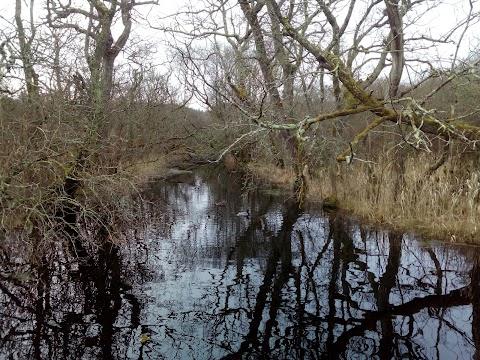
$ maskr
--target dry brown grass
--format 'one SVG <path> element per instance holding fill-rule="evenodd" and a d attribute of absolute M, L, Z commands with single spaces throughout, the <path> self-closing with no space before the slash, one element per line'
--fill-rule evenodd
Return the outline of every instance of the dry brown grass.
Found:
<path fill-rule="evenodd" d="M 400 175 L 395 165 L 396 159 L 387 159 L 375 164 L 356 161 L 350 166 L 343 164 L 333 164 L 331 169 L 318 171 L 309 184 L 309 200 L 315 201 L 334 196 L 338 199 L 341 207 L 366 221 L 402 231 L 416 233 L 423 236 L 461 242 L 480 242 L 480 169 L 466 171 L 466 166 L 455 159 L 451 160 L 430 176 L 426 176 L 429 165 L 422 156 L 417 156 L 406 159 L 403 175 L 403 182 L 399 182 Z M 270 165 L 261 165 L 255 164 L 248 168 L 256 177 L 265 180 L 271 180 L 274 185 L 291 189 L 294 179 L 293 172 L 277 169 Z"/>
<path fill-rule="evenodd" d="M 311 197 L 322 197 L 333 194 L 338 198 L 342 206 L 368 221 L 384 224 L 405 231 L 411 231 L 431 237 L 447 238 L 453 241 L 471 242 L 480 241 L 480 204 L 479 189 L 480 171 L 461 172 L 453 161 L 445 165 L 430 176 L 427 175 L 428 166 L 422 157 L 406 159 L 401 185 L 397 185 L 402 175 L 396 171 L 393 160 L 385 160 L 377 164 L 357 163 L 351 167 L 339 166 L 333 174 L 322 173 L 311 185 Z M 332 186 L 336 181 L 336 189 Z"/>
<path fill-rule="evenodd" d="M 248 172 L 252 174 L 254 178 L 261 182 L 270 184 L 275 187 L 287 189 L 292 189 L 295 181 L 295 174 L 291 168 L 287 169 L 281 169 L 272 164 L 263 163 L 257 162 L 247 164 L 246 168 Z"/>
<path fill-rule="evenodd" d="M 167 166 L 167 159 L 166 155 L 160 154 L 152 154 L 145 156 L 141 159 L 136 160 L 130 164 L 124 165 L 126 171 L 139 178 L 144 179 L 157 175 L 163 171 Z"/>

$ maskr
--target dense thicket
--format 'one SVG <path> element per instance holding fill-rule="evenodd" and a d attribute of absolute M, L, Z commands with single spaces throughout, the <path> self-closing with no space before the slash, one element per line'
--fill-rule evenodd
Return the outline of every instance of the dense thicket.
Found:
<path fill-rule="evenodd" d="M 460 10 L 445 2 L 322 0 L 304 2 L 236 0 L 192 2 L 170 16 L 159 18 L 155 1 L 93 0 L 64 3 L 56 0 L 31 0 L 29 4 L 15 0 L 15 12 L 4 18 L 0 41 L 0 209 L 4 239 L 20 232 L 32 239 L 33 247 L 49 247 L 64 241 L 72 252 L 85 251 L 100 244 L 89 244 L 88 225 L 106 225 L 108 237 L 115 238 L 107 225 L 127 221 L 132 212 L 121 198 L 136 187 L 132 173 L 146 170 L 160 159 L 195 162 L 227 160 L 230 168 L 239 163 L 256 163 L 257 172 L 266 163 L 290 177 L 300 207 L 308 194 L 342 200 L 343 204 L 378 219 L 379 214 L 390 214 L 389 223 L 410 213 L 405 226 L 429 221 L 439 228 L 456 227 L 450 233 L 478 236 L 479 190 L 478 140 L 480 136 L 478 96 L 480 90 L 479 63 L 474 36 L 478 12 L 473 2 Z M 433 14 L 448 11 L 461 15 L 438 33 Z M 6 254 L 19 247 L 5 245 Z M 202 108 L 199 112 L 186 106 Z"/>

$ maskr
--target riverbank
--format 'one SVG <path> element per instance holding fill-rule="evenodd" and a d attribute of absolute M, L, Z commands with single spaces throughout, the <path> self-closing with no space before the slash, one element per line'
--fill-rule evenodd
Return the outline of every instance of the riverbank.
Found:
<path fill-rule="evenodd" d="M 429 167 L 409 158 L 405 163 L 402 175 L 398 175 L 395 162 L 389 161 L 375 164 L 355 163 L 350 166 L 339 164 L 332 169 L 317 171 L 310 179 L 307 201 L 335 200 L 342 211 L 346 211 L 363 221 L 402 232 L 414 233 L 426 238 L 432 238 L 461 243 L 480 243 L 480 216 L 479 185 L 480 175 L 477 171 L 461 175 L 457 170 L 453 161 L 436 173 L 426 177 Z M 259 181 L 269 183 L 276 187 L 292 189 L 295 178 L 292 170 L 281 170 L 270 164 L 256 162 L 247 165 L 247 171 Z"/>
<path fill-rule="evenodd" d="M 406 159 L 400 175 L 397 163 L 391 159 L 376 163 L 355 162 L 351 165 L 335 164 L 328 169 L 317 170 L 310 177 L 307 202 L 323 202 L 327 199 L 336 203 L 341 211 L 346 211 L 362 221 L 401 232 L 414 233 L 423 237 L 461 243 L 480 243 L 480 192 L 479 187 L 480 175 L 478 171 L 464 172 L 465 164 L 459 163 L 452 159 L 439 170 L 431 174 L 427 163 L 418 158 Z M 295 175 L 290 168 L 282 169 L 264 161 L 253 161 L 241 167 L 245 171 L 258 182 L 289 191 L 293 189 Z M 176 167 L 175 161 L 164 155 L 153 158 L 149 157 L 131 166 L 129 170 L 142 181 L 153 177 L 157 177 L 170 167 Z M 238 162 L 234 168 L 226 162 L 227 171 L 239 171 Z"/>

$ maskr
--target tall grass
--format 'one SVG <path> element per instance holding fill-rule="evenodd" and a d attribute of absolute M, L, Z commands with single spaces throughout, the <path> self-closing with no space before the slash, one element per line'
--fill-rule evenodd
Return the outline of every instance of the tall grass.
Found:
<path fill-rule="evenodd" d="M 351 165 L 333 162 L 314 169 L 309 185 L 308 201 L 321 201 L 327 198 L 338 200 L 341 208 L 368 222 L 402 231 L 414 233 L 427 237 L 457 242 L 480 242 L 480 167 L 476 158 L 451 155 L 441 167 L 432 172 L 432 154 L 409 153 L 402 160 L 396 155 L 386 156 L 375 162 L 354 161 Z M 272 162 L 258 162 L 247 164 L 247 169 L 257 180 L 279 188 L 292 189 L 296 177 L 290 167 L 282 170 L 274 166 Z"/>
<path fill-rule="evenodd" d="M 399 171 L 398 158 L 384 158 L 376 163 L 355 163 L 350 166 L 341 165 L 335 166 L 335 171 L 322 170 L 312 181 L 310 188 L 311 198 L 323 198 L 327 196 L 335 196 L 346 209 L 369 221 L 384 224 L 406 231 L 412 231 L 426 236 L 447 238 L 453 241 L 480 242 L 480 168 L 475 168 L 474 162 L 468 162 L 464 159 L 453 157 L 431 175 L 426 155 L 415 155 L 405 158 L 403 168 Z"/>

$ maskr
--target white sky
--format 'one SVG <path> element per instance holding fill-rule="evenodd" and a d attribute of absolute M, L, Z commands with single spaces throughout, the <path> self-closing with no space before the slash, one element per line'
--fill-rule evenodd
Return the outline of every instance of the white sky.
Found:
<path fill-rule="evenodd" d="M 459 20 L 465 17 L 469 10 L 469 0 L 446 0 L 439 6 L 431 10 L 416 21 L 415 29 L 411 27 L 406 29 L 406 32 L 417 33 L 424 35 L 433 37 L 439 34 L 444 34 L 454 27 Z M 146 16 L 152 25 L 162 25 L 158 19 L 177 13 L 179 9 L 189 3 L 195 6 L 201 5 L 202 1 L 188 0 L 173 1 L 169 0 L 160 0 L 158 6 L 147 5 L 136 7 L 140 12 Z M 464 56 L 475 49 L 478 44 L 478 39 L 476 34 L 480 34 L 480 29 L 479 24 L 475 24 L 474 26 L 465 36 L 463 44 L 459 52 L 459 57 Z M 426 55 L 431 55 L 448 60 L 455 54 L 456 49 L 455 44 L 449 44 L 441 45 L 434 49 L 419 49 L 420 54 L 422 52 Z M 140 36 L 140 38 L 160 44 L 165 35 L 161 32 L 146 28 L 140 28 L 134 23 L 133 31 Z M 0 15 L 5 19 L 13 19 L 15 7 L 15 0 L 0 0 Z M 159 50 L 152 62 L 158 61 L 159 64 L 169 60 L 166 49 L 158 45 Z M 36 14 L 45 14 L 43 7 L 43 0 L 36 0 Z M 28 19 L 28 6 L 31 0 L 23 0 L 23 16 Z M 359 8 L 366 3 L 365 1 L 357 0 Z M 78 2 L 83 5 L 86 0 L 73 0 L 73 3 Z M 427 0 L 426 4 L 433 4 L 435 0 Z M 458 31 L 457 38 L 462 32 Z M 410 55 L 406 53 L 406 58 Z M 429 29 L 428 33 L 425 29 Z"/>
<path fill-rule="evenodd" d="M 419 29 L 429 28 L 432 32 L 432 36 L 439 33 L 444 33 L 455 26 L 454 25 L 468 13 L 469 7 L 469 0 L 446 0 L 436 9 L 430 11 L 418 19 L 417 25 Z M 149 21 L 155 26 L 160 21 L 156 20 L 176 13 L 187 4 L 191 4 L 197 6 L 202 3 L 201 1 L 189 0 L 178 0 L 174 1 L 168 0 L 160 0 L 158 5 L 147 5 L 136 7 L 142 14 L 148 16 Z M 13 20 L 16 0 L 0 0 L 0 16 L 4 18 Z M 476 45 L 476 34 L 480 34 L 480 26 L 476 25 L 466 36 L 467 40 L 463 46 L 462 53 L 466 53 L 469 48 L 468 44 Z M 140 29 L 134 25 L 134 31 L 146 32 L 152 38 L 162 38 L 162 33 L 158 31 L 153 31 L 144 28 Z M 43 0 L 35 0 L 35 14 L 45 13 L 43 10 Z M 31 0 L 22 0 L 23 4 L 23 17 L 28 18 L 28 6 Z M 73 3 L 77 2 L 82 3 L 86 0 L 73 0 Z M 434 0 L 426 0 L 426 3 L 434 3 Z M 361 4 L 362 0 L 357 2 Z"/>

